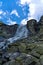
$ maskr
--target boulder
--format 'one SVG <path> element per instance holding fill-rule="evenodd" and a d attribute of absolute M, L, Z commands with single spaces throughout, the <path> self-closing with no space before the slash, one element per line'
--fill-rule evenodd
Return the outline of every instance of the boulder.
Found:
<path fill-rule="evenodd" d="M 38 59 L 40 58 L 40 54 L 36 53 L 36 51 L 32 50 L 31 52 L 32 53 L 30 54 Z"/>
<path fill-rule="evenodd" d="M 43 55 L 43 46 L 37 46 L 39 47 L 35 47 L 37 48 L 35 49 L 37 53 L 40 53 L 38 54 Z"/>
<path fill-rule="evenodd" d="M 43 55 L 40 56 L 40 61 L 41 65 L 43 65 Z"/>
<path fill-rule="evenodd" d="M 19 51 L 25 53 L 26 51 L 26 45 L 24 43 L 20 43 L 19 47 Z"/>

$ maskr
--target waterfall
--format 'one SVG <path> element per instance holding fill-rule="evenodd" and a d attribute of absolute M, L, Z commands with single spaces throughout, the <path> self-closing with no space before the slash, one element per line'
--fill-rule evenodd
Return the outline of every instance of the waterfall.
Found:
<path fill-rule="evenodd" d="M 23 38 L 26 38 L 28 35 L 28 31 L 26 27 L 26 25 L 20 25 L 17 30 L 15 35 L 14 36 L 14 37 L 8 39 L 9 42 L 10 40 L 10 43 L 15 42 L 13 41 L 19 40 Z"/>
<path fill-rule="evenodd" d="M 0 42 L 0 48 L 3 47 L 3 48 L 7 46 L 9 45 L 7 44 L 10 44 L 18 40 L 25 38 L 27 38 L 28 34 L 28 29 L 27 31 L 26 25 L 20 25 L 17 30 L 14 36 L 6 40 L 7 41 Z M 4 43 L 4 44 L 3 45 L 3 43 Z"/>

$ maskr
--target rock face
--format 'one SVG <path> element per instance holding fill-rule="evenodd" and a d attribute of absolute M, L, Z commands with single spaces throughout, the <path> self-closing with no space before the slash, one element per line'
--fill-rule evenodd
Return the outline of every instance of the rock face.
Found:
<path fill-rule="evenodd" d="M 43 35 L 43 16 L 42 16 L 39 21 L 40 27 L 40 33 L 42 33 Z"/>
<path fill-rule="evenodd" d="M 30 19 L 32 20 L 27 21 L 27 29 L 30 30 L 34 35 L 35 32 L 34 25 L 36 29 L 37 21 L 34 19 Z"/>
<path fill-rule="evenodd" d="M 43 17 L 42 15 L 39 21 L 40 25 L 43 25 Z"/>
<path fill-rule="evenodd" d="M 42 16 L 39 21 L 38 23 L 35 19 L 32 19 L 28 21 L 27 22 L 27 29 L 31 31 L 33 34 L 38 33 L 38 32 L 43 33 L 43 16 Z"/>
<path fill-rule="evenodd" d="M 8 25 L 1 23 L 0 24 L 0 36 L 2 36 L 6 38 L 12 37 L 16 32 L 17 28 L 18 28 L 18 24 L 12 25 Z"/>
<path fill-rule="evenodd" d="M 39 22 L 36 21 L 36 20 L 32 19 L 32 20 L 27 21 L 27 29 L 25 27 L 23 29 L 19 28 L 21 30 L 20 32 L 21 33 L 21 31 L 24 31 L 23 33 L 25 33 L 21 35 L 24 35 L 26 33 L 27 29 L 30 31 L 31 34 L 28 37 L 24 38 L 25 39 L 17 40 L 16 42 L 12 42 L 11 44 L 8 44 L 8 46 L 5 44 L 5 47 L 2 48 L 0 48 L 0 65 L 43 65 L 43 16 L 40 18 Z M 5 32 L 8 32 L 9 34 L 12 34 L 11 36 L 13 36 L 13 31 L 12 32 L 8 31 L 11 30 L 11 29 L 14 30 L 14 26 L 11 26 L 10 27 L 5 25 L 5 24 L 3 25 L 4 27 L 2 27 L 2 24 L 0 24 L 0 40 L 2 41 L 2 40 L 4 40 L 4 38 L 2 38 L 2 34 L 5 34 Z M 7 38 L 10 37 L 8 34 Z M 6 31 L 3 33 L 3 31 Z M 6 36 L 4 35 L 3 37 Z M 5 28 L 5 27 L 7 27 Z M 2 28 L 2 29 L 1 29 Z M 19 31 L 19 30 L 18 30 Z M 25 31 L 26 30 L 26 31 Z M 1 31 L 2 31 L 2 32 Z M 7 35 L 7 34 L 6 34 Z M 2 39 L 1 38 L 2 38 Z M 7 43 L 7 42 L 6 43 Z M 10 43 L 10 42 L 9 43 Z"/>

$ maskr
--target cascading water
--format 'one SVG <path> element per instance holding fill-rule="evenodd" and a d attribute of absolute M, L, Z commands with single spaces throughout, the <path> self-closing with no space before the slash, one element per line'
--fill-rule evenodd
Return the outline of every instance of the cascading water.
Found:
<path fill-rule="evenodd" d="M 17 30 L 14 36 L 10 38 L 5 41 L 1 42 L 0 47 L 1 49 L 2 45 L 4 49 L 7 45 L 8 47 L 8 44 L 10 44 L 18 40 L 25 38 L 27 38 L 28 34 L 28 29 L 27 31 L 26 25 L 20 25 Z M 3 44 L 4 42 L 4 46 Z"/>
<path fill-rule="evenodd" d="M 13 42 L 20 39 L 25 38 L 28 36 L 28 31 L 25 24 L 24 26 L 22 25 L 20 25 L 17 30 L 15 35 L 14 36 L 14 37 L 8 39 L 8 42 L 9 40 L 11 44 Z"/>

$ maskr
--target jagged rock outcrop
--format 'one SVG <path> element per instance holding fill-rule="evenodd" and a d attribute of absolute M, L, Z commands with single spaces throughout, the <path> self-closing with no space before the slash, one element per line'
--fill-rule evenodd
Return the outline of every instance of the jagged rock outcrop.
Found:
<path fill-rule="evenodd" d="M 16 32 L 19 25 L 17 24 L 11 25 L 7 25 L 1 22 L 0 23 L 0 38 L 1 36 L 0 40 L 2 37 L 7 38 L 13 37 L 13 34 L 14 36 Z"/>
<path fill-rule="evenodd" d="M 38 23 L 35 19 L 32 19 L 28 21 L 27 22 L 27 29 L 31 31 L 30 32 L 32 33 L 32 36 L 31 38 L 33 38 L 38 41 L 43 41 L 43 16 L 42 15 L 40 19 Z M 32 40 L 33 39 L 31 39 L 31 40 Z M 31 34 L 30 34 L 30 35 L 31 35 Z"/>
<path fill-rule="evenodd" d="M 32 35 L 33 34 L 37 33 L 36 34 L 40 31 L 40 24 L 36 21 L 38 20 L 32 19 L 28 21 L 27 22 L 27 29 L 31 31 Z"/>
<path fill-rule="evenodd" d="M 42 33 L 43 35 L 43 17 L 42 15 L 39 21 L 40 27 L 40 35 Z"/>
<path fill-rule="evenodd" d="M 43 17 L 42 15 L 39 21 L 40 25 L 43 25 Z"/>

